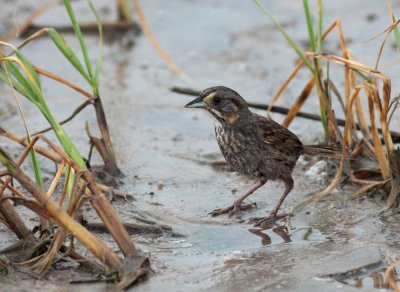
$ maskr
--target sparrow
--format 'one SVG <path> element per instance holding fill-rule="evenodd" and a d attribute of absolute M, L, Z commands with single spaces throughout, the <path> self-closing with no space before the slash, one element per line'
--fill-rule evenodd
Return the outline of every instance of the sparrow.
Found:
<path fill-rule="evenodd" d="M 294 185 L 292 174 L 293 170 L 300 155 L 320 155 L 328 157 L 340 157 L 340 149 L 324 145 L 304 145 L 295 134 L 270 118 L 259 115 L 250 111 L 245 100 L 235 91 L 222 85 L 205 89 L 197 98 L 186 104 L 184 108 L 200 108 L 209 112 L 214 119 L 215 125 L 215 134 L 220 149 L 228 164 L 237 172 L 252 178 L 258 179 L 258 183 L 229 206 L 225 208 L 213 210 L 210 214 L 216 216 L 229 213 L 231 215 L 239 211 L 250 208 L 253 204 L 243 204 L 244 200 L 265 184 L 269 180 L 281 180 L 285 185 L 285 189 L 281 197 L 269 215 L 265 217 L 255 218 L 255 226 L 268 226 L 289 215 L 287 214 L 278 214 L 279 209 Z"/>

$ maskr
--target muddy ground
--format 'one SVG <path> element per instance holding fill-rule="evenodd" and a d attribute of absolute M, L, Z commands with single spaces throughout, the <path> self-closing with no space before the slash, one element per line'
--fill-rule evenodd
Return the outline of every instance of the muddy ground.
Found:
<path fill-rule="evenodd" d="M 132 235 L 141 251 L 150 253 L 154 276 L 135 287 L 144 291 L 240 291 L 244 290 L 265 291 L 359 291 L 354 287 L 362 278 L 363 291 L 375 291 L 371 274 L 400 257 L 399 214 L 397 210 L 378 215 L 385 204 L 380 191 L 358 200 L 348 200 L 353 186 L 345 186 L 319 202 L 311 203 L 290 220 L 290 235 L 282 234 L 281 229 L 265 230 L 261 236 L 249 231 L 248 218 L 264 215 L 271 210 L 283 191 L 283 184 L 270 182 L 250 198 L 258 207 L 233 217 L 210 218 L 207 213 L 217 207 L 224 207 L 253 185 L 253 181 L 221 167 L 213 167 L 213 162 L 222 158 L 214 137 L 213 123 L 205 113 L 182 108 L 192 98 L 169 92 L 171 86 L 187 86 L 198 89 L 216 85 L 232 87 L 249 100 L 267 103 L 293 69 L 298 58 L 269 21 L 251 1 L 167 1 L 141 1 L 142 7 L 156 36 L 183 72 L 193 81 L 189 84 L 171 73 L 145 38 L 132 32 L 106 34 L 101 93 L 120 167 L 124 175 L 119 188 L 134 196 L 135 200 L 127 203 L 120 200 L 112 203 L 124 222 L 138 222 L 139 216 L 173 228 L 147 234 Z M 325 2 L 325 28 L 337 19 L 341 20 L 349 48 L 361 62 L 373 67 L 382 38 L 373 39 L 390 24 L 386 5 L 380 1 L 337 1 Z M 112 284 L 70 283 L 94 277 L 61 264 L 56 266 L 48 275 L 38 278 L 30 272 L 17 272 L 13 267 L 7 276 L 0 275 L 0 290 L 17 291 L 115 291 Z M 295 187 L 282 209 L 289 210 L 311 193 L 323 189 L 329 181 L 332 166 L 314 167 L 318 159 L 309 160 L 301 159 L 294 172 Z M 29 44 L 24 52 L 34 63 L 83 87 L 88 87 L 46 37 Z M 295 40 L 303 46 L 307 47 L 307 34 L 301 1 L 264 1 Z M 60 120 L 69 115 L 82 101 L 82 97 L 68 89 L 50 82 L 44 82 L 45 92 L 51 107 Z M 97 131 L 94 112 L 88 108 L 64 128 L 85 156 L 89 152 L 88 139 L 84 131 L 84 122 L 88 121 L 93 133 Z M 16 21 L 24 19 L 42 1 L 21 2 L 15 12 L 15 2 L 2 0 L 0 33 L 5 34 Z M 22 135 L 24 130 L 8 88 L 1 84 L 0 125 L 8 130 Z M 383 54 L 381 69 L 392 78 L 393 97 L 399 92 L 399 59 L 391 38 Z M 305 143 L 317 143 L 323 139 L 322 125 L 298 117 L 290 128 Z M 303 69 L 277 104 L 288 107 L 310 77 L 308 71 Z M 35 24 L 49 26 L 65 25 L 66 13 L 61 5 L 38 19 Z M 32 132 L 48 126 L 36 109 L 24 102 L 23 107 Z M 14 243 L 17 239 L 4 226 L 0 226 L 0 249 Z M 104 1 L 96 1 L 105 20 L 115 19 L 115 9 Z M 76 3 L 79 20 L 90 22 L 92 18 L 84 3 Z M 338 54 L 338 39 L 336 33 L 326 43 L 325 51 Z M 305 104 L 304 111 L 318 114 L 316 94 Z M 88 35 L 87 40 L 94 59 L 96 54 L 97 37 Z M 331 68 L 338 85 L 342 92 L 341 68 Z M 1 138 L 0 143 L 13 153 L 20 149 Z M 66 38 L 73 48 L 79 48 L 76 41 L 70 33 Z M 98 235 L 117 250 L 109 235 Z M 89 211 L 86 216 L 90 222 L 100 221 Z M 44 171 L 50 176 L 54 170 L 50 164 Z M 29 218 L 33 215 L 19 207 L 23 215 Z M 277 121 L 282 121 L 283 115 L 272 114 Z M 27 224 L 32 227 L 38 222 L 28 219 Z M 391 126 L 398 128 L 397 116 Z M 399 2 L 394 2 L 396 12 L 400 7 Z M 95 157 L 94 164 L 100 164 L 99 158 Z"/>

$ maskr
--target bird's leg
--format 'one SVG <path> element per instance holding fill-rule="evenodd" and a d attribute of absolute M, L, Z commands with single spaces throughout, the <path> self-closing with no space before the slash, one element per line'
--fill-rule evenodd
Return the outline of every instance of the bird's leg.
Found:
<path fill-rule="evenodd" d="M 259 226 L 263 228 L 269 228 L 273 226 L 277 220 L 287 217 L 287 216 L 291 214 L 278 214 L 278 211 L 284 201 L 286 197 L 292 189 L 294 184 L 293 180 L 291 177 L 284 179 L 285 186 L 286 186 L 285 190 L 283 194 L 274 208 L 268 217 L 255 218 L 249 219 L 253 222 L 255 222 L 254 226 Z"/>
<path fill-rule="evenodd" d="M 222 209 L 216 209 L 209 213 L 209 214 L 213 216 L 217 216 L 228 213 L 231 215 L 241 210 L 245 210 L 254 206 L 254 203 L 253 203 L 242 205 L 242 202 L 255 191 L 262 186 L 267 182 L 267 179 L 263 178 L 261 178 L 259 183 L 257 185 L 252 188 L 238 199 L 231 205 L 226 208 Z"/>

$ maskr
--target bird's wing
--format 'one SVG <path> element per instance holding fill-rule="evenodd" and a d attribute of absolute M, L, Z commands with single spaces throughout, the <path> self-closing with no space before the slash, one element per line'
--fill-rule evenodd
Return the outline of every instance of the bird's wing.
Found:
<path fill-rule="evenodd" d="M 300 141 L 297 136 L 287 129 L 271 119 L 255 114 L 255 121 L 258 129 L 263 139 L 264 143 L 276 149 L 283 150 L 281 149 L 295 150 L 302 151 L 303 147 Z"/>

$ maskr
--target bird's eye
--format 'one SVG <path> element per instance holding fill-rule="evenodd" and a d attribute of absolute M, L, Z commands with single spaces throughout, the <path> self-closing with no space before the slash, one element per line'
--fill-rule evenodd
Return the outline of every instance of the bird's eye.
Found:
<path fill-rule="evenodd" d="M 213 101 L 215 104 L 219 104 L 222 100 L 221 97 L 217 96 L 216 95 L 213 99 Z"/>

